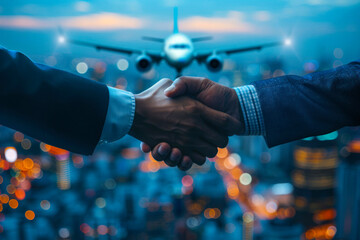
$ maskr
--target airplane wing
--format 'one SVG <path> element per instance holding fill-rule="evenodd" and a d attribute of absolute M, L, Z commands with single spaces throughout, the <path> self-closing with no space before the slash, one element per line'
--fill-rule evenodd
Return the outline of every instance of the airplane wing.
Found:
<path fill-rule="evenodd" d="M 104 50 L 108 51 L 121 53 L 129 55 L 134 54 L 146 54 L 151 57 L 154 62 L 158 63 L 163 59 L 163 55 L 160 53 L 149 52 L 136 49 L 124 48 L 114 47 L 96 44 L 83 41 L 76 40 L 70 39 L 66 39 L 66 43 L 67 42 L 79 45 L 93 47 L 98 50 Z"/>
<path fill-rule="evenodd" d="M 207 57 L 211 56 L 213 54 L 224 54 L 229 55 L 231 54 L 245 52 L 257 50 L 259 51 L 263 49 L 264 48 L 281 45 L 285 44 L 282 42 L 272 42 L 274 43 L 270 43 L 259 45 L 247 47 L 235 48 L 229 49 L 217 50 L 210 52 L 200 53 L 195 55 L 195 59 L 199 61 L 199 62 L 203 62 L 205 61 Z"/>

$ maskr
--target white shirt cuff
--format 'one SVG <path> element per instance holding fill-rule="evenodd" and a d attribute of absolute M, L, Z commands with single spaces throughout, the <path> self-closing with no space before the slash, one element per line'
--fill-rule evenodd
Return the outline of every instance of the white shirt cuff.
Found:
<path fill-rule="evenodd" d="M 112 142 L 118 140 L 127 134 L 132 126 L 135 112 L 135 98 L 133 94 L 129 92 L 111 87 L 108 87 L 109 93 L 109 101 L 107 114 L 99 144 Z"/>

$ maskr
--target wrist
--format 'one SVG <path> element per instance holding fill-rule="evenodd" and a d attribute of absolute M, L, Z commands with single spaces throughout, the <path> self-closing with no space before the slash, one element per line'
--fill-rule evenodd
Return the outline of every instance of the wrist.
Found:
<path fill-rule="evenodd" d="M 240 104 L 238 95 L 235 89 L 231 88 L 230 91 L 230 95 L 228 104 L 229 108 L 229 109 L 228 113 L 233 117 L 239 121 L 239 122 L 244 123 L 244 118 L 242 109 Z M 243 134 L 242 132 L 240 133 L 236 133 L 236 135 L 240 135 Z"/>
<path fill-rule="evenodd" d="M 139 129 L 141 125 L 142 119 L 144 119 L 144 114 L 145 116 L 144 109 L 144 102 L 146 102 L 146 100 L 145 95 L 144 97 L 142 93 L 138 94 L 134 94 L 135 102 L 135 111 L 134 116 L 133 123 L 130 129 L 129 134 L 130 135 L 136 138 L 137 138 L 138 132 L 139 132 L 138 128 Z"/>

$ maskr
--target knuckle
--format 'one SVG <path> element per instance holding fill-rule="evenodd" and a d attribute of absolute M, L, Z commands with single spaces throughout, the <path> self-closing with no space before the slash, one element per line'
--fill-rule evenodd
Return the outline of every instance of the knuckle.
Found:
<path fill-rule="evenodd" d="M 200 80 L 202 82 L 206 83 L 210 81 L 209 79 L 205 77 L 201 77 Z"/>
<path fill-rule="evenodd" d="M 189 113 L 193 114 L 198 112 L 199 108 L 197 104 L 192 104 L 187 107 L 189 108 L 187 108 Z"/>
<path fill-rule="evenodd" d="M 163 85 L 168 86 L 169 86 L 173 83 L 171 79 L 167 78 L 163 78 L 160 80 Z"/>
<path fill-rule="evenodd" d="M 181 82 L 186 81 L 187 78 L 183 76 L 179 77 L 176 79 L 176 82 Z"/>
<path fill-rule="evenodd" d="M 209 86 L 211 82 L 212 81 L 207 78 L 203 77 L 199 80 L 201 81 L 201 85 L 203 88 Z"/>
<path fill-rule="evenodd" d="M 227 125 L 228 125 L 230 120 L 229 115 L 225 114 L 224 113 L 221 117 L 221 120 L 222 124 L 226 126 Z"/>

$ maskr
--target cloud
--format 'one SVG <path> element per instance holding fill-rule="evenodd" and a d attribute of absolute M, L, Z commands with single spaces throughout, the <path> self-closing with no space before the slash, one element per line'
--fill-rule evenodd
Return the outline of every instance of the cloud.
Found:
<path fill-rule="evenodd" d="M 26 16 L 1 16 L 0 19 L 0 27 L 9 28 L 15 28 L 34 29 L 41 29 L 50 27 L 50 26 L 49 22 L 44 21 L 37 18 L 30 17 Z"/>
<path fill-rule="evenodd" d="M 76 17 L 64 18 L 61 25 L 67 28 L 71 28 L 85 30 L 104 30 L 127 29 L 138 29 L 143 27 L 143 23 L 140 19 L 123 15 L 112 13 L 102 13 L 98 14 L 95 14 Z"/>
<path fill-rule="evenodd" d="M 180 21 L 179 23 L 180 29 L 184 31 L 195 32 L 200 32 L 223 33 L 255 33 L 256 31 L 255 27 L 248 23 L 244 21 L 244 14 L 240 12 L 236 11 L 231 11 L 224 17 L 214 17 L 210 18 L 198 16 L 190 17 Z"/>
<path fill-rule="evenodd" d="M 138 29 L 144 27 L 144 21 L 140 19 L 124 15 L 113 13 L 105 12 L 97 14 L 91 14 L 80 16 L 58 17 L 50 17 L 42 18 L 38 17 L 20 16 L 0 16 L 0 27 L 5 28 L 39 29 L 46 29 L 55 27 L 60 26 L 64 27 L 68 29 L 73 29 L 95 31 L 102 31 L 122 29 Z"/>

